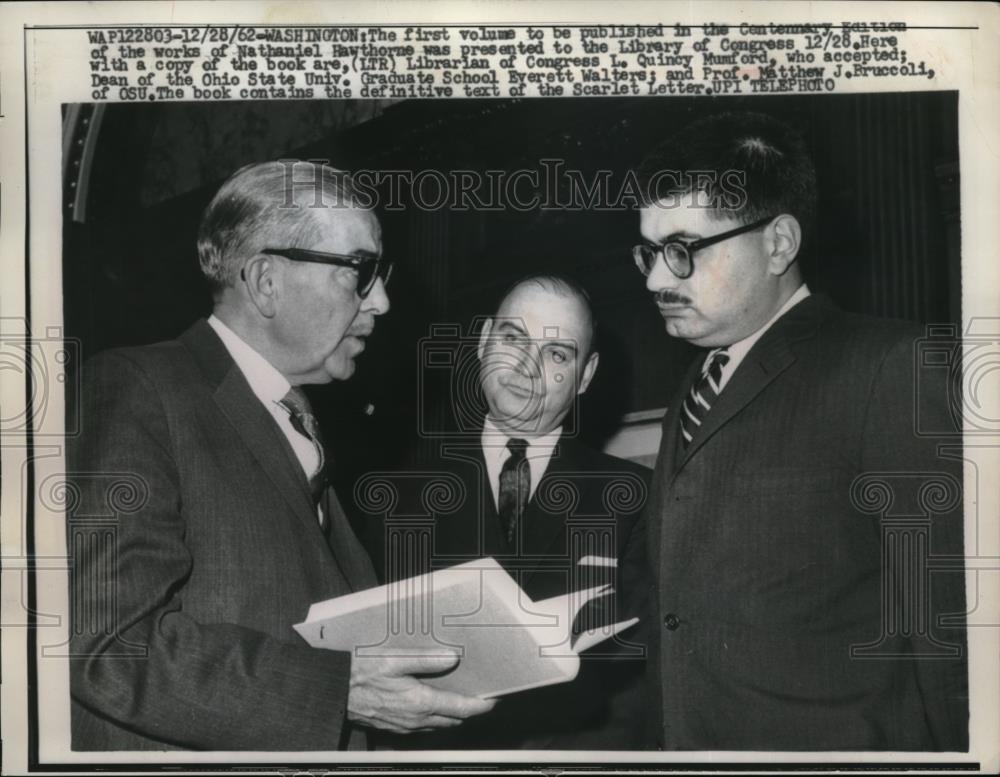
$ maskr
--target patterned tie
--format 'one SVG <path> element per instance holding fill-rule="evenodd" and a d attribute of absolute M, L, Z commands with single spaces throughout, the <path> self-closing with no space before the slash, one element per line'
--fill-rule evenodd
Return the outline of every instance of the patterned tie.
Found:
<path fill-rule="evenodd" d="M 729 362 L 729 356 L 725 348 L 712 351 L 707 358 L 700 377 L 692 386 L 682 405 L 680 421 L 684 448 L 687 448 L 721 390 L 720 383 L 723 367 Z"/>
<path fill-rule="evenodd" d="M 280 402 L 290 413 L 290 421 L 294 429 L 313 443 L 318 455 L 319 465 L 315 473 L 309 476 L 309 486 L 314 504 L 318 505 L 326 484 L 325 469 L 325 454 L 319 426 L 308 399 L 301 389 L 293 386 Z"/>
<path fill-rule="evenodd" d="M 526 455 L 528 444 L 524 439 L 514 438 L 508 440 L 507 445 L 510 454 L 502 467 L 499 480 L 498 512 L 502 531 L 505 534 L 509 548 L 513 549 L 516 530 L 527 503 L 530 489 L 530 470 L 527 464 Z"/>

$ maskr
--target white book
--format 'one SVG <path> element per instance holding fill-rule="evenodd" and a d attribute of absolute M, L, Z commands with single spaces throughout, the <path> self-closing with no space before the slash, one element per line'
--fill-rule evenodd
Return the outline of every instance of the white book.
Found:
<path fill-rule="evenodd" d="M 607 585 L 533 602 L 494 558 L 485 558 L 311 605 L 305 621 L 293 627 L 313 647 L 353 652 L 353 660 L 387 656 L 440 655 L 442 648 L 458 652 L 459 665 L 445 674 L 420 677 L 428 685 L 485 699 L 575 679 L 580 667 L 579 654 L 637 622 L 636 618 L 572 635 L 572 623 L 579 610 L 594 597 L 611 594 L 611 587 Z"/>

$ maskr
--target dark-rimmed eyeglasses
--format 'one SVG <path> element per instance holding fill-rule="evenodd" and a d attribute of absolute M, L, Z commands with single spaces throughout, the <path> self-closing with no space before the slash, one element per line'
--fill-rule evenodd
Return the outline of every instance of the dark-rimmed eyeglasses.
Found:
<path fill-rule="evenodd" d="M 347 267 L 355 270 L 358 277 L 356 291 L 360 298 L 366 298 L 379 278 L 387 285 L 393 269 L 393 263 L 384 257 L 372 255 L 360 256 L 321 252 L 297 248 L 278 249 L 266 248 L 260 253 L 278 256 L 294 261 L 333 265 Z"/>
<path fill-rule="evenodd" d="M 716 235 L 691 241 L 676 239 L 668 240 L 661 245 L 646 243 L 635 245 L 632 250 L 633 258 L 638 269 L 645 276 L 650 275 L 658 258 L 662 257 L 669 270 L 679 279 L 688 279 L 694 271 L 693 256 L 697 251 L 739 235 L 761 228 L 773 220 L 775 216 L 770 216 Z"/>

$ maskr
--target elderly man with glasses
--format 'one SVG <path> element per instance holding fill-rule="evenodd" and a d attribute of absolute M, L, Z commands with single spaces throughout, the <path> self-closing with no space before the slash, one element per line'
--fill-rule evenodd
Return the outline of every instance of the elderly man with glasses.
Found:
<path fill-rule="evenodd" d="M 454 655 L 416 658 L 363 657 L 308 647 L 293 630 L 311 603 L 375 585 L 374 571 L 326 480 L 327 458 L 318 425 L 301 386 L 349 379 L 378 318 L 390 309 L 385 286 L 392 266 L 383 259 L 379 222 L 360 200 L 347 175 L 326 166 L 288 160 L 244 167 L 223 184 L 203 215 L 197 243 L 201 268 L 213 288 L 214 313 L 171 342 L 103 353 L 84 366 L 79 438 L 71 441 L 70 474 L 77 500 L 69 512 L 69 544 L 72 560 L 72 743 L 77 750 L 314 750 L 365 749 L 367 727 L 399 732 L 447 727 L 492 708 L 493 703 L 432 689 L 412 675 L 444 671 L 458 660 Z M 97 541 L 91 517 L 107 515 L 100 537 Z M 121 504 L 122 488 L 134 497 Z"/>
<path fill-rule="evenodd" d="M 967 668 L 965 655 L 961 436 L 928 436 L 922 429 L 957 431 L 948 411 L 946 387 L 919 373 L 920 327 L 845 313 L 804 284 L 799 262 L 816 206 L 816 177 L 805 144 L 787 125 L 761 114 L 724 114 L 705 118 L 682 130 L 651 155 L 642 166 L 649 198 L 639 214 L 642 239 L 632 252 L 669 334 L 704 348 L 669 403 L 643 532 L 631 552 L 646 556 L 655 585 L 646 628 L 650 644 L 647 719 L 652 746 L 675 750 L 966 750 L 968 746 Z"/>

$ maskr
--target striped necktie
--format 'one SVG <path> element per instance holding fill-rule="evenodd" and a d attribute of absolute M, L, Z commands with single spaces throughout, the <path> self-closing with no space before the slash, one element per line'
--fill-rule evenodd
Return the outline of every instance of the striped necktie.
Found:
<path fill-rule="evenodd" d="M 729 362 L 729 356 L 725 348 L 714 350 L 708 355 L 700 377 L 692 386 L 682 405 L 680 420 L 684 449 L 688 447 L 709 410 L 721 391 L 720 383 L 723 367 Z"/>
<path fill-rule="evenodd" d="M 325 454 L 318 422 L 313 412 L 308 399 L 303 391 L 297 387 L 292 387 L 280 402 L 290 413 L 290 421 L 294 429 L 313 443 L 318 455 L 319 465 L 316 471 L 308 477 L 310 491 L 315 505 L 318 505 L 326 484 L 325 471 Z"/>

